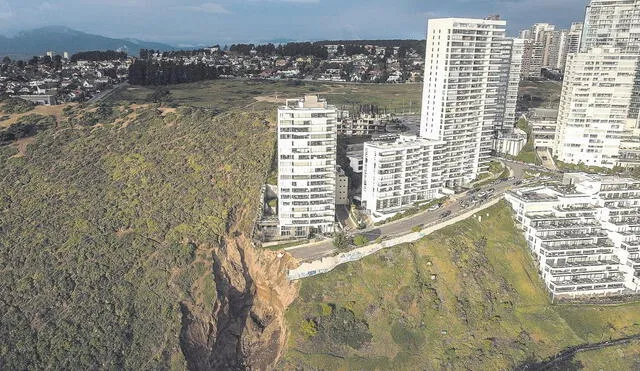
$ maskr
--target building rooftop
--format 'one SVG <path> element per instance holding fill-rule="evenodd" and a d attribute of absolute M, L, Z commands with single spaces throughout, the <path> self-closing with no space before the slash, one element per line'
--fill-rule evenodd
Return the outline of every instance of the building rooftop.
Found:
<path fill-rule="evenodd" d="M 285 106 L 282 106 L 281 109 L 323 109 L 334 108 L 334 106 L 329 106 L 326 100 L 320 98 L 316 95 L 305 95 L 304 98 L 286 99 Z"/>
<path fill-rule="evenodd" d="M 402 150 L 407 149 L 412 147 L 423 146 L 428 146 L 443 145 L 446 143 L 442 141 L 437 141 L 418 137 L 414 135 L 401 135 L 394 141 L 389 142 L 387 141 L 373 141 L 365 143 L 365 147 L 375 148 L 382 150 Z"/>

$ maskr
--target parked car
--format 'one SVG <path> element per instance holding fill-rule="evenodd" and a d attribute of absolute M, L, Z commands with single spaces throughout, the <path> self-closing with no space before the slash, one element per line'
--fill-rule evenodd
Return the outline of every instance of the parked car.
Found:
<path fill-rule="evenodd" d="M 440 216 L 442 218 L 445 218 L 451 215 L 453 213 L 449 210 L 442 212 Z"/>

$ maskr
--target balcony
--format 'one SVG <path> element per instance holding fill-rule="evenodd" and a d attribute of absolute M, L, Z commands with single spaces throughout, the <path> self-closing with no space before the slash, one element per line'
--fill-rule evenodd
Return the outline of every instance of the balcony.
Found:
<path fill-rule="evenodd" d="M 564 268 L 573 268 L 592 267 L 606 265 L 618 265 L 620 262 L 616 259 L 609 260 L 597 260 L 575 261 L 559 263 L 548 263 L 547 265 L 553 269 Z"/>
<path fill-rule="evenodd" d="M 536 233 L 536 237 L 543 241 L 568 240 L 581 240 L 590 239 L 598 237 L 607 237 L 607 234 L 604 232 L 592 231 L 588 233 L 584 233 L 584 231 L 574 231 L 570 232 L 566 231 L 564 232 L 559 232 L 552 235 L 541 235 L 541 233 Z"/>

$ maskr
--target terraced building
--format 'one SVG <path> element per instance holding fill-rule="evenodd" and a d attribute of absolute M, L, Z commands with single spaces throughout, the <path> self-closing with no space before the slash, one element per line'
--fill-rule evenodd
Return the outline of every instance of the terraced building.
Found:
<path fill-rule="evenodd" d="M 637 293 L 640 287 L 640 181 L 632 179 L 609 176 L 578 174 L 565 174 L 562 184 L 525 188 L 507 193 L 506 198 L 514 208 L 516 221 L 524 230 L 527 243 L 536 260 L 541 275 L 553 298 L 569 297 L 615 295 Z"/>

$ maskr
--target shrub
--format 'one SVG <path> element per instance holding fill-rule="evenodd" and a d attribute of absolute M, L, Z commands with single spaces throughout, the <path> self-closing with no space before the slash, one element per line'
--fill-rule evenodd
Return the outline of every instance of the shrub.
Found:
<path fill-rule="evenodd" d="M 363 246 L 368 244 L 369 242 L 368 238 L 366 236 L 362 235 L 358 235 L 354 237 L 354 244 L 357 246 Z"/>
<path fill-rule="evenodd" d="M 339 232 L 335 234 L 334 233 L 333 243 L 334 247 L 338 249 L 345 249 L 349 247 L 350 243 L 349 239 L 348 238 L 344 232 Z"/>

